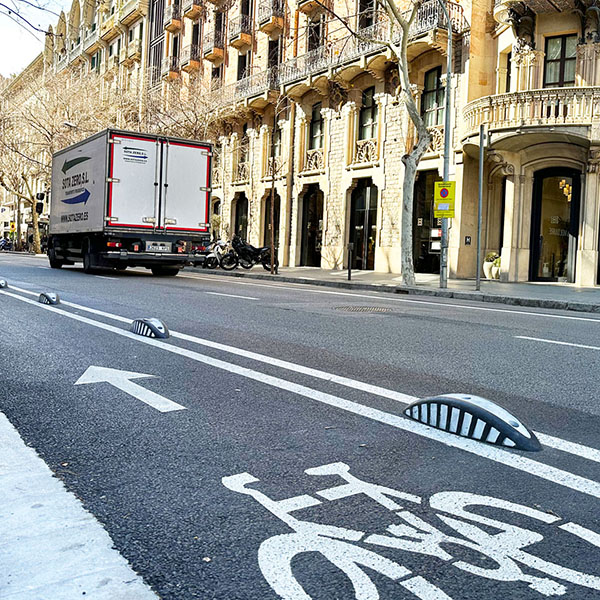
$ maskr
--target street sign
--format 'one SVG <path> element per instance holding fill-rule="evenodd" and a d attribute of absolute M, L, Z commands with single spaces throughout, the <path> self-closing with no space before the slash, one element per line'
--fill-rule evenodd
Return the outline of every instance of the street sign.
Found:
<path fill-rule="evenodd" d="M 14 221 L 11 221 L 10 224 L 10 230 L 11 232 L 15 232 L 16 230 L 16 225 Z"/>
<path fill-rule="evenodd" d="M 454 218 L 455 214 L 455 181 L 443 181 L 441 182 L 435 182 L 434 195 L 434 218 Z"/>

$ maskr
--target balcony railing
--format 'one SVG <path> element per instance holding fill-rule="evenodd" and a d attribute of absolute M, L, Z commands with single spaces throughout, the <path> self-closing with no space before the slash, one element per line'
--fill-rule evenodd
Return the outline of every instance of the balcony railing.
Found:
<path fill-rule="evenodd" d="M 182 0 L 182 14 L 186 17 L 193 19 L 199 16 L 202 11 L 202 5 L 201 0 Z"/>
<path fill-rule="evenodd" d="M 215 49 L 219 50 L 222 52 L 224 48 L 224 36 L 222 31 L 212 31 L 205 34 L 203 44 L 203 52 L 205 57 L 209 58 L 210 56 L 215 54 Z"/>
<path fill-rule="evenodd" d="M 285 62 L 281 67 L 281 74 L 280 83 L 286 84 L 303 79 L 310 75 L 340 66 L 361 56 L 380 51 L 384 46 L 377 41 L 385 42 L 390 40 L 396 42 L 400 41 L 400 31 L 396 28 L 392 27 L 387 17 L 378 15 L 375 23 L 359 31 L 359 37 L 351 35 L 326 43 L 322 46 Z M 419 10 L 417 16 L 410 29 L 411 38 L 417 37 L 430 30 L 446 26 L 445 16 L 437 1 L 427 0 Z M 462 33 L 467 25 L 464 19 L 461 6 L 453 3 L 449 2 L 448 9 L 454 33 Z"/>
<path fill-rule="evenodd" d="M 174 31 L 178 30 L 181 26 L 181 16 L 180 5 L 177 3 L 173 3 L 165 7 L 164 12 L 163 24 L 164 28 L 170 31 Z"/>
<path fill-rule="evenodd" d="M 64 70 L 67 66 L 69 61 L 68 55 L 65 54 L 63 57 L 56 61 L 56 72 Z"/>
<path fill-rule="evenodd" d="M 181 54 L 180 64 L 182 69 L 188 71 L 199 68 L 200 54 L 200 49 L 197 44 L 193 44 L 187 46 L 182 49 Z"/>
<path fill-rule="evenodd" d="M 354 162 L 356 164 L 368 164 L 376 162 L 378 158 L 378 146 L 377 139 L 365 139 L 361 140 L 357 140 L 356 143 Z"/>
<path fill-rule="evenodd" d="M 248 15 L 241 14 L 231 20 L 229 24 L 229 41 L 233 40 L 239 37 L 243 34 L 251 35 L 252 29 L 252 18 Z"/>
<path fill-rule="evenodd" d="M 470 103 L 462 110 L 466 129 L 465 134 L 471 134 L 477 131 L 481 123 L 487 123 L 492 129 L 513 128 L 525 126 L 552 125 L 588 125 L 595 121 L 600 121 L 600 87 L 589 87 L 585 88 L 550 88 L 511 93 L 484 97 Z"/>
<path fill-rule="evenodd" d="M 256 73 L 231 84 L 219 87 L 211 91 L 206 97 L 206 105 L 208 110 L 215 107 L 223 108 L 243 100 L 261 95 L 270 90 L 279 90 L 278 67 L 273 67 L 268 70 Z"/>
<path fill-rule="evenodd" d="M 123 5 L 119 12 L 119 19 L 121 23 L 128 25 L 134 22 L 138 17 L 146 15 L 148 11 L 148 0 L 130 0 L 123 4 Z"/>
<path fill-rule="evenodd" d="M 179 71 L 179 57 L 175 56 L 170 56 L 168 57 L 164 57 L 161 64 L 161 74 L 164 78 L 176 76 Z"/>
<path fill-rule="evenodd" d="M 283 0 L 261 0 L 258 6 L 258 22 L 260 26 L 268 22 L 274 17 L 283 18 L 284 14 Z"/>
<path fill-rule="evenodd" d="M 308 149 L 306 153 L 303 171 L 319 171 L 323 169 L 325 165 L 324 160 L 324 152 L 323 148 Z"/>
<path fill-rule="evenodd" d="M 139 40 L 134 40 L 128 43 L 127 50 L 128 59 L 133 60 L 141 60 L 142 45 L 142 41 L 138 39 Z"/>
<path fill-rule="evenodd" d="M 83 48 L 87 51 L 91 47 L 97 43 L 99 37 L 98 28 L 93 31 L 89 31 L 85 37 L 83 43 Z"/>
<path fill-rule="evenodd" d="M 250 168 L 250 163 L 245 160 L 237 162 L 236 169 L 234 175 L 234 183 L 240 183 L 246 182 L 249 180 Z"/>

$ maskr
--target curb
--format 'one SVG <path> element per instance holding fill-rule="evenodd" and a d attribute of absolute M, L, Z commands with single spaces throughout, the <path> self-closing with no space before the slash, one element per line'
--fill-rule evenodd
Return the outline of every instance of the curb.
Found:
<path fill-rule="evenodd" d="M 413 295 L 430 296 L 463 300 L 504 304 L 508 305 L 580 312 L 600 313 L 600 304 L 562 300 L 509 296 L 482 292 L 431 288 L 390 284 L 372 284 L 310 279 L 280 275 L 274 277 L 269 274 L 265 274 L 237 272 L 228 272 L 204 269 L 194 269 L 194 271 L 215 276 L 245 278 L 336 288 Z"/>

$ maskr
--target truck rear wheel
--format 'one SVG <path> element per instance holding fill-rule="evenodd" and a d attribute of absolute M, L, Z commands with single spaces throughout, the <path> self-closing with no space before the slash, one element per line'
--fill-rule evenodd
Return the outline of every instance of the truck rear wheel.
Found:
<path fill-rule="evenodd" d="M 95 263 L 93 254 L 87 249 L 83 252 L 83 269 L 84 273 L 89 274 L 95 272 Z"/>
<path fill-rule="evenodd" d="M 152 274 L 155 276 L 176 276 L 179 272 L 180 268 L 176 267 L 161 266 L 151 267 Z"/>
<path fill-rule="evenodd" d="M 63 266 L 64 262 L 56 257 L 56 252 L 54 248 L 52 248 L 48 250 L 48 252 L 49 264 L 52 269 L 59 269 Z"/>

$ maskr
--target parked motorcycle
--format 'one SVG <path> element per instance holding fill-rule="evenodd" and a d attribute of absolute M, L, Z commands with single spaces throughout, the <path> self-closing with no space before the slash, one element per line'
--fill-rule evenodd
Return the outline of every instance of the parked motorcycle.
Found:
<path fill-rule="evenodd" d="M 267 246 L 258 248 L 253 246 L 246 242 L 236 235 L 232 241 L 232 246 L 238 257 L 240 266 L 246 269 L 250 269 L 256 264 L 261 263 L 266 271 L 271 269 L 271 247 Z M 275 255 L 274 266 L 278 268 L 278 260 L 276 252 Z"/>
<path fill-rule="evenodd" d="M 207 254 L 204 262 L 203 267 L 211 269 L 215 269 L 220 266 L 221 260 L 228 250 L 228 242 L 222 240 L 218 240 L 211 243 L 207 248 Z"/>
<path fill-rule="evenodd" d="M 13 245 L 12 241 L 6 238 L 1 238 L 0 241 L 0 250 L 3 251 L 10 251 L 13 249 Z"/>

